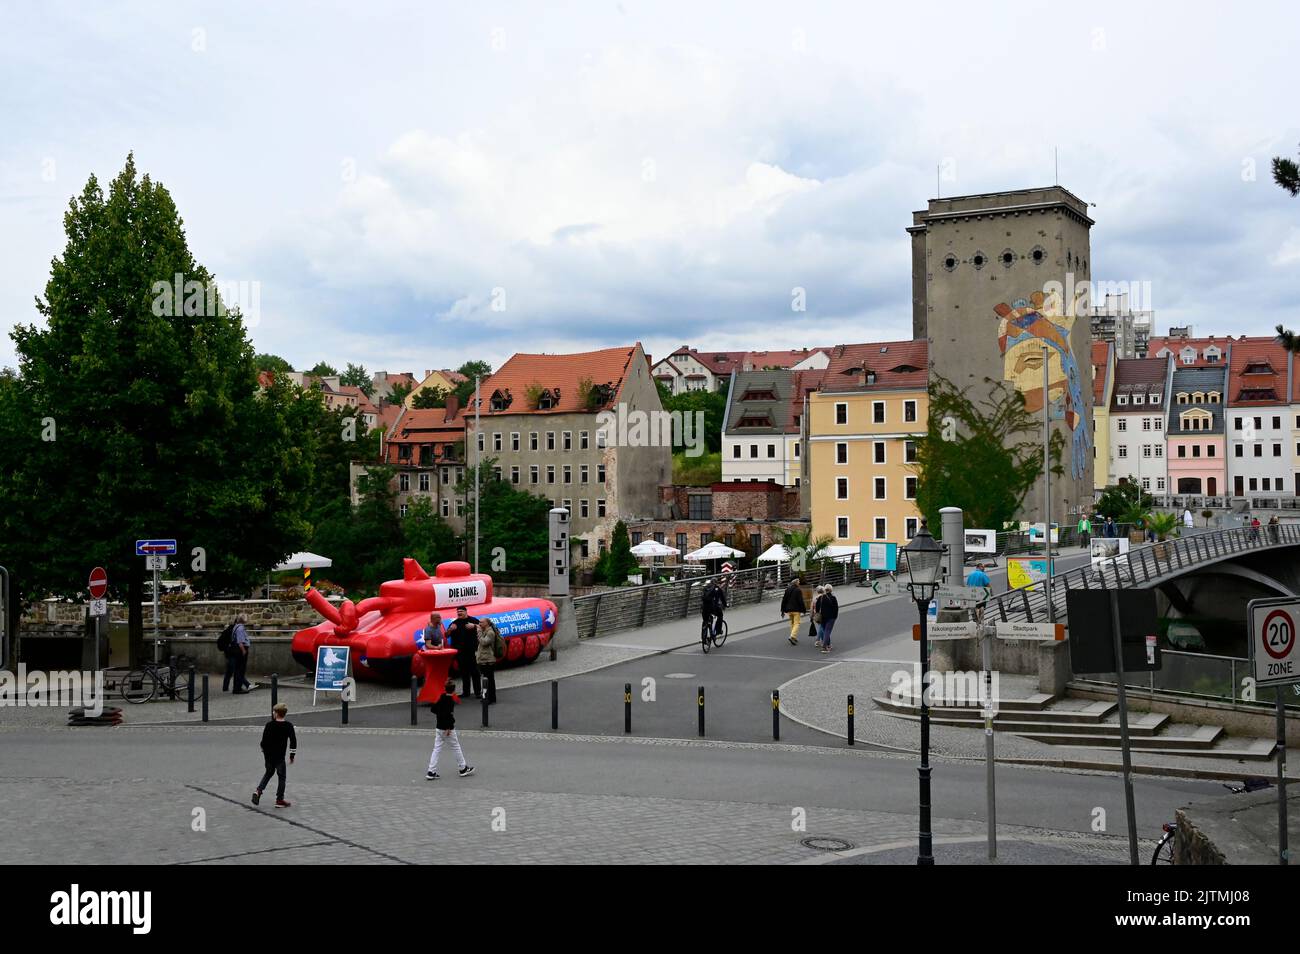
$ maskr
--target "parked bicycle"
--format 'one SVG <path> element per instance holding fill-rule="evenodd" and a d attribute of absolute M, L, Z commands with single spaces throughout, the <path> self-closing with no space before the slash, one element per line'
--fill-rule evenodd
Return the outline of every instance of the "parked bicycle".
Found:
<path fill-rule="evenodd" d="M 131 671 L 122 677 L 120 688 L 123 697 L 128 703 L 139 704 L 151 701 L 161 692 L 171 700 L 188 699 L 193 661 L 188 657 L 177 657 L 175 669 L 167 664 L 146 662 L 139 668 Z"/>
<path fill-rule="evenodd" d="M 1176 824 L 1167 822 L 1162 825 L 1163 834 L 1153 852 L 1150 863 L 1153 866 L 1160 864 L 1173 864 L 1174 840 L 1176 829 Z M 1269 779 L 1262 777 L 1248 777 L 1239 784 L 1223 783 L 1225 788 L 1232 793 L 1249 793 L 1270 787 L 1273 783 Z"/>

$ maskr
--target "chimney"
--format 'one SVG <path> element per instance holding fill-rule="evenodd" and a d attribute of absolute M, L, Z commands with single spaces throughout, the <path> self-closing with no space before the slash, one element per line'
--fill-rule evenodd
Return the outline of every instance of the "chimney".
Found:
<path fill-rule="evenodd" d="M 453 420 L 456 416 L 459 410 L 459 399 L 457 395 L 453 393 L 448 395 L 445 400 L 445 412 L 444 422 Z"/>

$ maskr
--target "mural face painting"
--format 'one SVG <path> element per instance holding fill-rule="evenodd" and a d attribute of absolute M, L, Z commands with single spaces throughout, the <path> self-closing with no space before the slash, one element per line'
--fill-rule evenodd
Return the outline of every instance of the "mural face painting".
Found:
<path fill-rule="evenodd" d="M 998 344 L 1003 357 L 1004 379 L 1010 382 L 1024 395 L 1026 408 L 1032 415 L 1041 413 L 1046 399 L 1050 418 L 1064 421 L 1072 434 L 1069 465 L 1073 477 L 1082 479 L 1091 456 L 1092 438 L 1086 419 L 1083 380 L 1069 339 L 1076 317 L 1061 314 L 1057 295 L 1047 300 L 1042 292 L 1035 292 L 1027 299 L 1017 299 L 1010 305 L 1002 302 L 993 308 L 999 319 Z M 1048 385 L 1046 395 L 1043 386 L 1044 344 L 1048 366 Z"/>

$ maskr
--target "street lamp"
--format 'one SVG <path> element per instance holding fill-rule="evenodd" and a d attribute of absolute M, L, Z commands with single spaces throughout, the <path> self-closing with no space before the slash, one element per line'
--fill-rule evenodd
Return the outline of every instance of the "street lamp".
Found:
<path fill-rule="evenodd" d="M 945 547 L 934 539 L 923 520 L 919 531 L 902 551 L 906 556 L 909 591 L 918 608 L 920 632 L 921 762 L 919 768 L 919 810 L 920 820 L 918 865 L 933 865 L 930 802 L 930 766 L 928 762 L 929 738 L 929 709 L 927 699 L 928 653 L 928 605 L 936 595 Z"/>

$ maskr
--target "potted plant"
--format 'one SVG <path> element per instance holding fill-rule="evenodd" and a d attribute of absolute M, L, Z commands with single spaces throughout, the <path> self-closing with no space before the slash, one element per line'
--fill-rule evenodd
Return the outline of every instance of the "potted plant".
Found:
<path fill-rule="evenodd" d="M 1213 511 L 1206 509 L 1201 511 L 1201 515 L 1205 522 L 1205 526 L 1208 528 L 1210 524 L 1210 521 L 1213 516 Z"/>
<path fill-rule="evenodd" d="M 1147 519 L 1147 526 L 1155 532 L 1158 541 L 1153 550 L 1157 560 L 1168 560 L 1170 550 L 1165 542 L 1169 536 L 1179 536 L 1179 518 L 1177 514 L 1170 512 L 1149 515 Z"/>
<path fill-rule="evenodd" d="M 1119 522 L 1129 524 L 1129 534 L 1130 544 L 1140 544 L 1145 541 L 1145 531 L 1151 515 L 1149 511 L 1136 503 L 1127 508 L 1120 514 Z"/>

